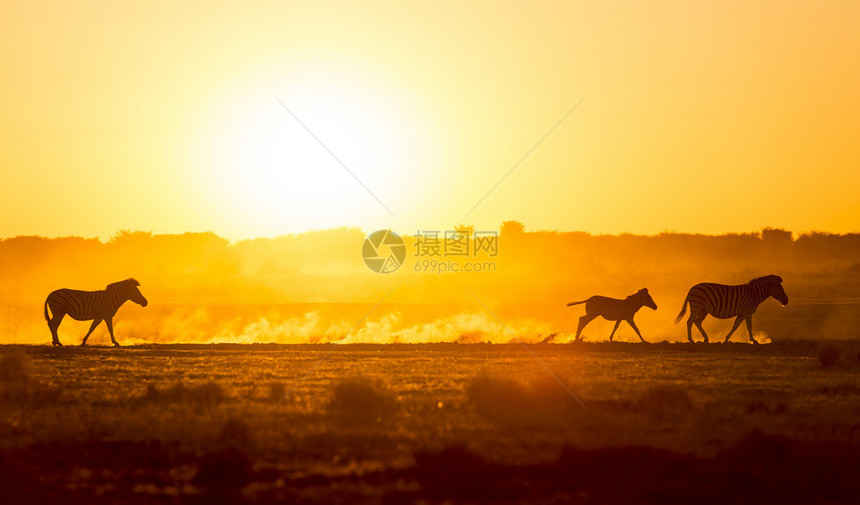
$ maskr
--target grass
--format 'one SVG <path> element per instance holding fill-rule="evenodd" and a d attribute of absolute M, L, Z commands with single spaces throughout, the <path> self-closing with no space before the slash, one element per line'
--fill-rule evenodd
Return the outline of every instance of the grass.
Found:
<path fill-rule="evenodd" d="M 470 497 L 450 494 L 473 483 L 484 489 L 503 489 L 499 500 L 530 502 L 565 501 L 564 494 L 586 490 L 595 502 L 656 501 L 660 491 L 643 477 L 630 480 L 642 461 L 653 460 L 661 472 L 640 469 L 663 487 L 679 483 L 673 475 L 744 475 L 728 465 L 746 461 L 730 451 L 759 447 L 740 468 L 767 468 L 768 443 L 780 450 L 809 451 L 824 469 L 830 452 L 860 445 L 856 422 L 860 390 L 852 345 L 840 344 L 838 364 L 822 372 L 817 345 L 651 345 L 587 344 L 534 346 L 534 353 L 589 407 L 586 411 L 528 354 L 516 345 L 366 346 L 327 348 L 324 362 L 316 346 L 256 348 L 158 347 L 107 349 L 0 348 L 0 464 L 6 489 L 21 490 L 20 496 L 65 496 L 70 503 L 85 502 L 101 491 L 107 501 L 133 503 L 204 500 L 328 502 L 486 502 L 492 493 Z M 591 468 L 606 468 L 614 481 L 577 477 L 570 472 L 592 472 Z M 845 495 L 837 473 L 832 484 L 835 504 Z M 611 489 L 632 482 L 629 494 L 614 500 Z M 527 493 L 506 481 L 534 484 Z M 438 481 L 425 472 L 440 467 Z M 681 470 L 663 466 L 681 459 Z M 693 479 L 684 485 L 706 485 Z M 501 471 L 510 481 L 492 475 Z"/>

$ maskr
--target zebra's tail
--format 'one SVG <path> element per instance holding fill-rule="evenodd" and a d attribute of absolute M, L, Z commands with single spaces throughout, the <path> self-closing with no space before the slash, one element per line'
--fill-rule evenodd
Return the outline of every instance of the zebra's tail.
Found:
<path fill-rule="evenodd" d="M 48 309 L 48 299 L 46 298 L 44 306 L 44 316 L 46 321 L 50 321 L 50 319 Z"/>
<path fill-rule="evenodd" d="M 568 307 L 584 303 L 588 300 L 581 300 L 583 301 L 571 302 L 567 304 Z"/>
<path fill-rule="evenodd" d="M 686 299 L 684 300 L 681 311 L 676 318 L 674 324 L 678 324 L 681 320 L 686 312 L 687 307 L 689 299 L 689 293 Z"/>

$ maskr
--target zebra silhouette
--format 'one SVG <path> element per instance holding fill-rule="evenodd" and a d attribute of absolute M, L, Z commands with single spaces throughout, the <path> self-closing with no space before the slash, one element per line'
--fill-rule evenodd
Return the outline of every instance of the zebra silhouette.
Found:
<path fill-rule="evenodd" d="M 649 294 L 646 287 L 624 299 L 616 299 L 603 296 L 594 296 L 582 301 L 568 303 L 567 307 L 585 303 L 586 315 L 579 318 L 579 324 L 574 341 L 582 341 L 581 333 L 587 324 L 600 315 L 607 320 L 616 322 L 609 338 L 612 342 L 614 334 L 622 321 L 626 321 L 638 335 L 642 342 L 646 342 L 633 320 L 635 313 L 644 306 L 657 310 L 657 305 Z"/>
<path fill-rule="evenodd" d="M 126 301 L 130 300 L 144 307 L 149 303 L 139 290 L 140 285 L 137 280 L 130 278 L 125 280 L 113 283 L 107 285 L 105 290 L 93 291 L 84 291 L 68 289 L 61 289 L 51 292 L 46 299 L 44 309 L 44 315 L 52 335 L 52 345 L 61 346 L 57 330 L 65 315 L 69 315 L 74 319 L 79 321 L 92 320 L 92 324 L 80 345 L 85 346 L 88 338 L 101 321 L 105 321 L 110 334 L 111 340 L 114 346 L 120 346 L 114 336 L 112 320 L 117 311 Z M 49 308 L 53 316 L 49 318 Z"/>
<path fill-rule="evenodd" d="M 712 283 L 701 283 L 692 287 L 689 291 L 680 312 L 675 321 L 676 325 L 683 317 L 689 303 L 690 313 L 687 323 L 688 341 L 693 342 L 691 327 L 695 324 L 703 336 L 705 344 L 710 341 L 701 323 L 709 314 L 721 319 L 736 317 L 732 328 L 727 335 L 724 342 L 728 342 L 741 323 L 746 320 L 749 337 L 754 344 L 759 344 L 753 337 L 752 322 L 752 316 L 762 302 L 772 296 L 784 306 L 788 304 L 788 298 L 782 286 L 782 278 L 776 275 L 770 275 L 752 279 L 748 283 L 740 285 L 727 285 Z"/>

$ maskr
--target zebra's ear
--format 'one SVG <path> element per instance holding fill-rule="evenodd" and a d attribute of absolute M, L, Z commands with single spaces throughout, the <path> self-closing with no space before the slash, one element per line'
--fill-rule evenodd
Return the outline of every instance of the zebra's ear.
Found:
<path fill-rule="evenodd" d="M 648 289 L 647 288 L 643 288 L 639 291 L 646 293 L 646 294 L 648 293 Z"/>

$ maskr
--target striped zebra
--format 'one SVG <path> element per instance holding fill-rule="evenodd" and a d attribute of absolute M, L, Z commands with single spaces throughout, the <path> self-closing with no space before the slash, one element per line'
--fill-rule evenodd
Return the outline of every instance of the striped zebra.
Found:
<path fill-rule="evenodd" d="M 741 323 L 745 319 L 750 339 L 755 344 L 759 343 L 753 338 L 752 321 L 752 315 L 763 301 L 772 296 L 784 306 L 788 304 L 788 298 L 782 286 L 782 280 L 777 274 L 752 279 L 748 283 L 740 285 L 727 285 L 712 283 L 701 283 L 692 287 L 688 293 L 681 310 L 675 321 L 675 325 L 681 320 L 689 303 L 690 313 L 687 323 L 688 341 L 693 342 L 691 327 L 695 324 L 703 336 L 705 344 L 709 341 L 708 337 L 701 324 L 708 314 L 721 319 L 736 317 L 732 328 L 727 335 L 724 342 L 728 342 Z"/>
<path fill-rule="evenodd" d="M 85 346 L 88 338 L 101 321 L 105 321 L 110 334 L 111 340 L 114 346 L 120 346 L 114 337 L 112 319 L 121 305 L 130 300 L 144 307 L 149 303 L 139 290 L 139 282 L 131 278 L 125 280 L 113 283 L 107 285 L 105 290 L 93 291 L 85 291 L 66 289 L 56 290 L 49 294 L 45 302 L 44 315 L 52 335 L 52 345 L 57 346 L 62 346 L 59 340 L 57 330 L 65 315 L 69 315 L 74 319 L 79 321 L 92 320 L 92 324 L 80 345 Z M 54 317 L 49 317 L 49 307 L 51 313 Z"/>
<path fill-rule="evenodd" d="M 582 301 L 568 303 L 567 307 L 585 303 L 586 314 L 579 319 L 579 324 L 574 341 L 582 341 L 581 332 L 587 324 L 600 315 L 608 320 L 616 322 L 609 338 L 611 342 L 616 331 L 622 321 L 627 321 L 642 341 L 646 342 L 633 320 L 635 313 L 644 306 L 657 310 L 657 305 L 649 294 L 646 287 L 622 300 L 601 296 L 594 296 Z"/>

